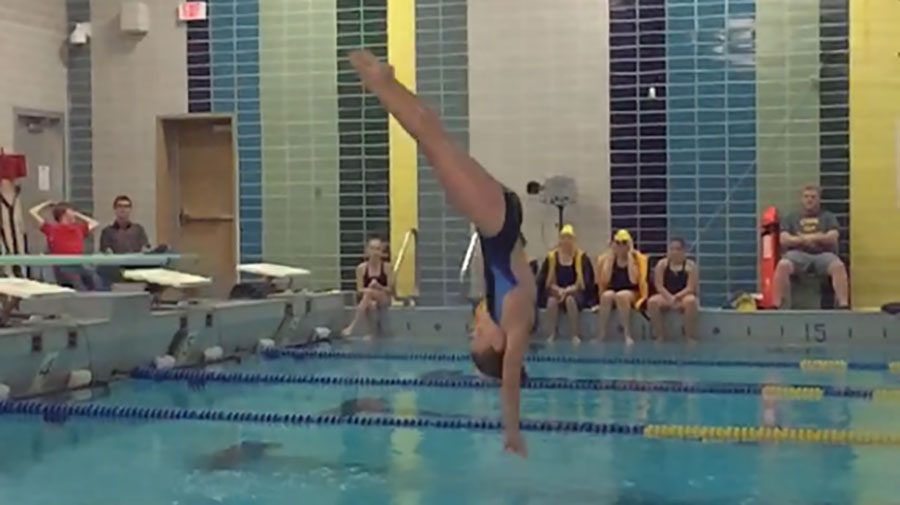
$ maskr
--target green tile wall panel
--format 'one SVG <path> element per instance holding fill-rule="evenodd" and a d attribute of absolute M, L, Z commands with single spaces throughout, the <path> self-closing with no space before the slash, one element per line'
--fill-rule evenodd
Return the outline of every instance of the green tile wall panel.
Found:
<path fill-rule="evenodd" d="M 338 74 L 337 88 L 339 148 L 340 263 L 342 288 L 355 289 L 355 268 L 361 260 L 366 239 L 374 235 L 390 239 L 389 153 L 388 116 L 375 97 L 365 92 L 357 76 L 349 64 L 347 54 L 350 50 L 365 47 L 384 60 L 387 55 L 387 0 L 336 0 L 337 10 L 336 49 L 332 57 Z"/>
<path fill-rule="evenodd" d="M 819 73 L 819 0 L 758 0 L 756 6 L 757 79 L 757 175 L 757 199 L 759 212 L 771 205 L 776 205 L 783 214 L 798 207 L 801 186 L 818 183 L 820 166 L 819 125 L 820 100 L 818 87 Z"/>
<path fill-rule="evenodd" d="M 266 261 L 302 266 L 312 271 L 311 288 L 333 288 L 339 285 L 338 132 L 337 74 L 335 64 L 337 22 L 334 0 L 260 0 L 260 41 L 261 105 L 263 141 L 263 250 Z"/>

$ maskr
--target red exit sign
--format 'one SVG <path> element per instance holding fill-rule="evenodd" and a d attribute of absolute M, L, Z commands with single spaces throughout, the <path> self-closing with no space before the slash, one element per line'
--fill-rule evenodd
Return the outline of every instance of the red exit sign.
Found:
<path fill-rule="evenodd" d="M 201 1 L 188 1 L 186 2 L 182 2 L 178 7 L 178 19 L 183 22 L 200 21 L 207 19 L 207 2 Z"/>

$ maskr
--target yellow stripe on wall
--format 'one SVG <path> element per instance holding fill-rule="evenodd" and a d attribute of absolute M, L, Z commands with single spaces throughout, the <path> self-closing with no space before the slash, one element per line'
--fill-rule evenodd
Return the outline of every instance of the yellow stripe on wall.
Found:
<path fill-rule="evenodd" d="M 390 245 L 395 260 L 401 248 L 405 234 L 418 223 L 417 195 L 418 191 L 417 166 L 417 144 L 402 128 L 392 116 L 389 123 Z M 393 66 L 396 77 L 411 90 L 415 91 L 416 84 L 415 19 L 415 0 L 389 0 L 387 4 L 388 60 Z M 395 279 L 397 295 L 402 297 L 414 294 L 415 250 L 412 242 L 405 255 L 403 264 Z"/>
<path fill-rule="evenodd" d="M 852 270 L 850 279 L 853 305 L 857 307 L 876 307 L 888 301 L 900 300 L 900 232 L 900 137 L 900 39 L 897 34 L 900 26 L 900 1 L 870 0 L 850 0 L 850 7 L 850 202 L 850 239 Z"/>

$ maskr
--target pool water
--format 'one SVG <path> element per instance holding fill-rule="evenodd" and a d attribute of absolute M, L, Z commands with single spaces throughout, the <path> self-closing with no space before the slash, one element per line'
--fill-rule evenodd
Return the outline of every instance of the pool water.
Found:
<path fill-rule="evenodd" d="M 896 495 L 900 450 L 895 447 L 716 443 L 646 439 L 639 436 L 526 432 L 530 455 L 527 461 L 502 453 L 502 437 L 498 432 L 432 429 L 395 429 L 367 426 L 292 426 L 222 422 L 70 419 L 63 425 L 42 423 L 37 417 L 0 416 L 0 505 L 61 504 L 272 504 L 354 505 L 747 504 L 900 504 Z M 782 401 L 764 404 L 758 395 L 628 391 L 559 390 L 523 390 L 523 418 L 535 420 L 566 420 L 632 424 L 760 425 L 767 419 L 785 427 L 812 427 L 900 433 L 900 404 L 878 404 L 864 399 L 828 398 L 813 402 Z M 332 385 L 187 383 L 132 380 L 114 384 L 88 401 L 99 404 L 286 413 L 323 413 L 360 398 L 385 407 L 392 415 L 498 419 L 498 391 L 489 388 L 377 387 Z M 808 374 L 795 369 L 701 366 L 649 366 L 533 363 L 528 366 L 531 377 L 612 378 L 643 380 L 682 380 L 698 384 L 727 382 L 841 385 L 866 388 L 899 387 L 897 377 L 885 372 L 851 371 L 844 374 Z M 248 372 L 378 377 L 419 377 L 429 373 L 472 372 L 468 363 L 409 360 L 310 359 L 248 360 L 221 369 Z M 679 345 L 656 347 L 639 345 L 630 356 L 669 356 L 677 354 L 696 359 L 800 360 L 807 356 L 775 354 L 762 347 L 730 349 L 701 345 L 686 351 Z M 371 352 L 462 351 L 463 343 L 438 347 L 409 342 L 341 345 L 345 349 Z M 538 353 L 617 356 L 625 352 L 617 345 L 574 349 L 561 343 Z M 867 356 L 855 349 L 853 359 L 884 362 L 894 359 L 878 350 Z M 815 358 L 850 355 L 840 349 L 818 350 Z"/>

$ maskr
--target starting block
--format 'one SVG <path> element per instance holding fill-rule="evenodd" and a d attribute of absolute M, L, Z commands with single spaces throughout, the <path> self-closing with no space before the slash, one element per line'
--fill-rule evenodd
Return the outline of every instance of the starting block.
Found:
<path fill-rule="evenodd" d="M 20 301 L 24 299 L 47 298 L 69 296 L 75 293 L 73 289 L 52 284 L 44 283 L 28 279 L 9 277 L 0 277 L 0 300 L 2 300 L 2 313 L 0 313 L 0 325 L 6 325 L 12 313 L 18 309 Z"/>
<path fill-rule="evenodd" d="M 211 278 L 161 268 L 141 269 L 123 270 L 122 275 L 125 280 L 145 284 L 153 297 L 153 306 L 159 306 L 162 292 L 167 289 L 177 290 L 183 299 L 185 292 L 195 290 L 212 284 Z"/>

